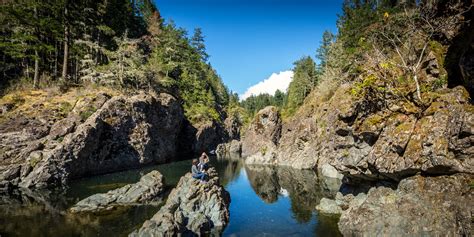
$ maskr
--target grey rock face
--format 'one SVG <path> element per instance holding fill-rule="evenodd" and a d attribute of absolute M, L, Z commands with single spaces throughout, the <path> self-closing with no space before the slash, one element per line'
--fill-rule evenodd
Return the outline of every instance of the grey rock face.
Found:
<path fill-rule="evenodd" d="M 396 191 L 385 187 L 373 188 L 368 192 L 366 200 L 355 205 L 351 205 L 342 215 L 338 225 L 343 235 L 352 236 L 371 236 L 375 233 L 381 236 L 472 236 L 472 220 L 471 220 L 473 197 L 474 192 L 470 186 L 472 176 L 464 174 L 459 174 L 448 176 L 430 177 L 414 176 L 401 181 Z"/>
<path fill-rule="evenodd" d="M 80 201 L 72 207 L 70 208 L 70 212 L 74 213 L 83 212 L 98 212 L 107 210 L 111 210 L 118 206 L 141 204 L 154 202 L 159 200 L 164 190 L 164 178 L 159 171 L 153 171 L 141 177 L 140 181 L 134 184 L 129 184 L 123 187 L 105 193 L 95 194 L 87 198 Z"/>
<path fill-rule="evenodd" d="M 325 177 L 330 178 L 342 179 L 343 177 L 343 175 L 338 172 L 334 167 L 328 164 L 324 164 L 320 167 L 321 169 L 321 175 Z"/>
<path fill-rule="evenodd" d="M 229 116 L 231 117 L 226 118 L 224 122 L 224 125 L 227 136 L 227 140 L 239 140 L 240 138 L 240 130 L 242 125 L 240 121 L 237 117 L 233 116 Z"/>
<path fill-rule="evenodd" d="M 370 147 L 360 158 L 356 149 L 348 149 L 346 156 L 342 156 L 332 160 L 331 164 L 348 176 L 362 177 L 369 179 L 391 179 L 397 181 L 420 172 L 431 174 L 474 173 L 474 148 L 471 142 L 474 137 L 474 119 L 473 106 L 469 104 L 467 92 L 460 86 L 451 90 L 440 91 L 438 96 L 422 114 L 422 118 L 417 118 L 405 111 L 404 113 L 396 112 L 375 114 L 349 129 L 349 133 L 344 137 L 357 136 L 360 141 L 373 129 L 374 133 L 366 143 Z M 414 112 L 421 111 L 412 105 L 404 104 L 405 109 L 411 106 Z M 357 143 L 351 146 L 357 147 Z"/>
<path fill-rule="evenodd" d="M 79 111 L 85 102 L 77 102 L 70 115 L 66 118 L 55 123 L 43 135 L 33 136 L 26 132 L 0 133 L 1 138 L 5 145 L 12 144 L 8 149 L 10 153 L 16 151 L 16 156 L 10 155 L 0 167 L 0 177 L 6 186 L 37 187 L 60 185 L 66 183 L 68 180 L 120 170 L 133 168 L 152 163 L 165 163 L 173 157 L 176 151 L 177 138 L 183 118 L 183 112 L 180 104 L 175 98 L 168 94 L 152 95 L 143 93 L 131 97 L 119 96 L 111 98 L 106 96 L 98 97 L 91 102 L 94 106 L 88 106 L 86 111 Z M 5 174 L 20 169 L 14 176 Z"/>
<path fill-rule="evenodd" d="M 240 141 L 236 140 L 232 140 L 231 142 L 219 144 L 216 149 L 216 153 L 218 157 L 233 157 L 237 158 L 241 156 L 242 147 L 242 143 Z"/>
<path fill-rule="evenodd" d="M 181 178 L 177 186 L 170 194 L 165 204 L 150 220 L 146 221 L 140 229 L 130 234 L 130 236 L 174 236 L 184 234 L 197 234 L 199 235 L 211 232 L 217 234 L 229 223 L 229 215 L 230 195 L 220 184 L 215 169 L 211 168 L 208 173 L 210 177 L 208 183 L 202 183 L 198 180 L 193 178 L 190 172 Z"/>
<path fill-rule="evenodd" d="M 277 107 L 269 106 L 258 112 L 245 134 L 242 140 L 242 157 L 248 157 L 246 162 L 254 164 L 264 164 L 273 163 L 276 156 L 275 151 L 280 139 L 282 122 Z"/>
<path fill-rule="evenodd" d="M 365 193 L 360 193 L 356 196 L 349 194 L 344 196 L 339 191 L 336 195 L 335 199 L 323 198 L 320 202 L 316 207 L 318 211 L 325 214 L 340 215 L 350 207 L 353 208 L 357 208 L 366 200 L 367 196 Z"/>
<path fill-rule="evenodd" d="M 340 206 L 338 205 L 337 204 L 335 200 L 327 199 L 329 198 L 322 198 L 320 202 L 316 207 L 316 211 L 317 210 L 322 213 L 329 214 L 336 214 L 334 215 L 341 214 L 342 212 L 342 210 Z"/>

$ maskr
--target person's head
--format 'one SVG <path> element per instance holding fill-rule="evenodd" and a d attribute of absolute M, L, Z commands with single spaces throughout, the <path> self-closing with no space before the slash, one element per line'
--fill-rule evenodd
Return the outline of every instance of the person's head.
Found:
<path fill-rule="evenodd" d="M 193 165 L 198 165 L 198 163 L 199 163 L 197 159 L 193 159 L 192 162 Z"/>

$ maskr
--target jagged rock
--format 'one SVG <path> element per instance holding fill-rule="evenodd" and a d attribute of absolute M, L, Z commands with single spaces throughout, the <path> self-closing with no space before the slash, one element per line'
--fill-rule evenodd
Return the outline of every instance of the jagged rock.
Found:
<path fill-rule="evenodd" d="M 230 195 L 219 183 L 219 179 L 214 168 L 210 168 L 209 173 L 210 177 L 208 183 L 202 183 L 198 180 L 193 178 L 190 172 L 181 178 L 176 188 L 172 191 L 167 200 L 165 205 L 149 220 L 145 222 L 141 228 L 131 233 L 130 236 L 172 236 L 184 234 L 195 234 L 200 235 L 211 232 L 217 234 L 229 223 L 229 215 Z"/>
<path fill-rule="evenodd" d="M 239 140 L 240 138 L 240 130 L 242 125 L 238 117 L 234 116 L 229 116 L 231 117 L 226 118 L 224 122 L 224 125 L 227 137 L 227 140 Z"/>
<path fill-rule="evenodd" d="M 335 199 L 323 198 L 320 203 L 316 206 L 316 210 L 322 213 L 327 214 L 339 215 L 341 214 L 350 207 L 355 208 L 360 206 L 366 200 L 367 196 L 366 194 L 362 192 L 355 196 L 352 194 L 350 194 L 343 196 L 341 192 L 338 192 L 335 197 Z"/>
<path fill-rule="evenodd" d="M 180 149 L 179 153 L 183 155 L 196 154 L 200 154 L 203 152 L 210 151 L 216 149 L 217 145 L 227 141 L 226 137 L 227 137 L 225 129 L 223 128 L 221 124 L 215 121 L 207 121 L 194 124 L 186 120 L 183 129 L 180 134 L 178 140 Z"/>
<path fill-rule="evenodd" d="M 242 144 L 240 141 L 236 140 L 232 140 L 231 142 L 227 143 L 223 143 L 218 145 L 216 149 L 216 153 L 218 157 L 228 157 L 226 156 L 235 157 L 239 157 L 241 156 Z"/>
<path fill-rule="evenodd" d="M 39 159 L 31 159 L 26 163 L 21 164 L 23 171 L 18 185 L 22 187 L 40 187 L 56 185 L 65 183 L 69 180 L 80 178 L 86 175 L 94 175 L 141 166 L 146 164 L 167 162 L 174 156 L 176 149 L 176 141 L 183 117 L 183 111 L 178 101 L 170 95 L 162 93 L 156 96 L 142 93 L 131 97 L 119 96 L 111 98 L 95 111 L 89 110 L 82 114 L 85 121 L 77 126 L 71 124 L 81 121 L 75 121 L 70 124 L 53 126 L 53 133 L 46 137 L 46 149 L 37 152 L 34 157 L 43 157 Z M 93 100 L 100 104 L 107 99 L 100 99 Z M 58 136 L 63 137 L 59 141 L 51 139 Z"/>
<path fill-rule="evenodd" d="M 320 202 L 316 208 L 319 212 L 326 214 L 333 214 L 337 215 L 342 213 L 342 210 L 340 206 L 338 206 L 335 200 L 333 200 L 326 198 L 322 198 Z"/>
<path fill-rule="evenodd" d="M 328 164 L 324 164 L 320 167 L 321 169 L 321 175 L 328 178 L 342 179 L 343 177 L 343 175 L 338 172 L 334 167 Z"/>
<path fill-rule="evenodd" d="M 378 124 L 382 128 L 373 141 L 373 145 L 365 141 L 365 146 L 355 144 L 350 146 L 346 155 L 331 160 L 331 164 L 347 176 L 371 179 L 389 179 L 397 181 L 420 172 L 437 175 L 459 173 L 474 173 L 474 148 L 471 142 L 474 138 L 474 107 L 469 102 L 469 94 L 461 87 L 441 90 L 435 96 L 430 106 L 418 118 L 413 115 L 395 112 L 381 115 L 376 119 L 372 119 L 372 123 Z M 361 147 L 368 147 L 367 151 L 361 153 L 365 156 L 360 156 L 356 150 L 361 150 Z M 357 131 L 368 131 L 361 124 Z"/>
<path fill-rule="evenodd" d="M 280 138 L 282 122 L 277 107 L 269 106 L 258 112 L 245 134 L 245 136 L 242 140 L 242 156 L 246 157 L 246 162 L 254 164 L 264 164 L 273 163 L 275 159 L 275 151 Z"/>
<path fill-rule="evenodd" d="M 350 205 L 347 211 L 343 212 L 338 225 L 343 235 L 352 236 L 371 236 L 375 233 L 382 236 L 472 236 L 472 215 L 473 191 L 471 187 L 472 175 L 458 174 L 457 175 L 433 177 L 414 176 L 401 181 L 397 190 L 384 187 L 372 188 L 368 193 L 365 201 Z"/>
<path fill-rule="evenodd" d="M 83 212 L 97 212 L 107 210 L 111 210 L 118 206 L 149 203 L 158 201 L 163 193 L 164 189 L 164 178 L 160 172 L 156 171 L 153 171 L 143 176 L 142 176 L 139 182 L 133 184 L 129 184 L 123 187 L 105 193 L 95 194 L 87 198 L 80 201 L 72 207 L 70 208 L 70 212 L 74 213 Z"/>

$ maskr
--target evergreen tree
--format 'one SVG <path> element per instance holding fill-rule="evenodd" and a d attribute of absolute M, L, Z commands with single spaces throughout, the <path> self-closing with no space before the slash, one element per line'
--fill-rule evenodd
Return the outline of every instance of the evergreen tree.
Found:
<path fill-rule="evenodd" d="M 201 57 L 201 59 L 205 62 L 208 60 L 209 56 L 206 52 L 206 48 L 204 42 L 204 37 L 201 28 L 196 28 L 194 31 L 194 33 L 191 39 L 191 44 Z"/>
<path fill-rule="evenodd" d="M 330 32 L 326 30 L 326 32 L 325 30 L 322 37 L 322 41 L 320 42 L 320 46 L 317 50 L 316 57 L 320 60 L 320 64 L 321 68 L 325 68 L 327 63 L 327 57 L 331 44 L 333 43 L 335 39 L 335 35 L 334 35 Z"/>
<path fill-rule="evenodd" d="M 317 83 L 318 78 L 318 74 L 315 63 L 311 57 L 306 56 L 302 58 L 294 63 L 295 66 L 293 70 L 294 74 L 293 79 L 289 85 L 288 90 L 288 97 L 286 107 L 290 114 L 294 112 L 303 102 L 305 98 L 311 91 Z"/>

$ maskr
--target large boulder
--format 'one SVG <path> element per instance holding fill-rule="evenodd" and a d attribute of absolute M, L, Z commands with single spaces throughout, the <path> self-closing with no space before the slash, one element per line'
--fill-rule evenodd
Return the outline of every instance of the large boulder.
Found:
<path fill-rule="evenodd" d="M 258 112 L 254 119 L 245 133 L 245 135 L 242 140 L 242 156 L 247 158 L 246 162 L 254 164 L 262 163 L 263 164 L 274 163 L 276 156 L 275 152 L 278 145 L 281 134 L 282 122 L 278 109 L 272 106 L 268 106 Z"/>
<path fill-rule="evenodd" d="M 78 100 L 72 110 L 66 118 L 55 123 L 43 135 L 30 138 L 23 132 L 10 132 L 0 133 L 0 138 L 12 144 L 19 139 L 26 144 L 21 146 L 16 155 L 7 157 L 0 167 L 0 177 L 5 186 L 40 187 L 64 184 L 69 180 L 121 170 L 134 168 L 152 163 L 164 163 L 169 161 L 175 156 L 177 139 L 183 117 L 183 110 L 178 100 L 172 96 L 164 93 L 157 95 L 141 93 L 134 96 L 116 96 L 112 98 L 105 96 L 93 100 L 93 106 L 87 105 L 87 101 Z"/>
<path fill-rule="evenodd" d="M 189 234 L 202 235 L 210 232 L 218 234 L 229 222 L 229 215 L 230 195 L 219 183 L 219 179 L 214 168 L 209 169 L 209 181 L 206 183 L 202 183 L 198 180 L 193 178 L 190 172 L 181 178 L 176 188 L 172 191 L 167 200 L 165 205 L 149 220 L 145 222 L 141 228 L 131 233 L 130 236 L 173 236 L 185 234 Z"/>
<path fill-rule="evenodd" d="M 162 197 L 164 189 L 164 178 L 160 172 L 156 171 L 153 171 L 143 176 L 142 176 L 139 182 L 133 184 L 129 184 L 117 189 L 104 193 L 95 194 L 80 201 L 68 210 L 73 213 L 84 212 L 93 212 L 108 211 L 114 209 L 118 206 L 124 206 L 129 205 L 150 203 L 159 201 Z"/>
<path fill-rule="evenodd" d="M 363 202 L 351 205 L 342 215 L 339 222 L 339 228 L 344 236 L 372 236 L 376 233 L 381 236 L 472 236 L 473 193 L 472 186 L 472 176 L 464 174 L 456 174 L 458 175 L 432 177 L 414 176 L 401 181 L 397 190 L 384 187 L 373 188 L 368 192 L 367 197 Z"/>

